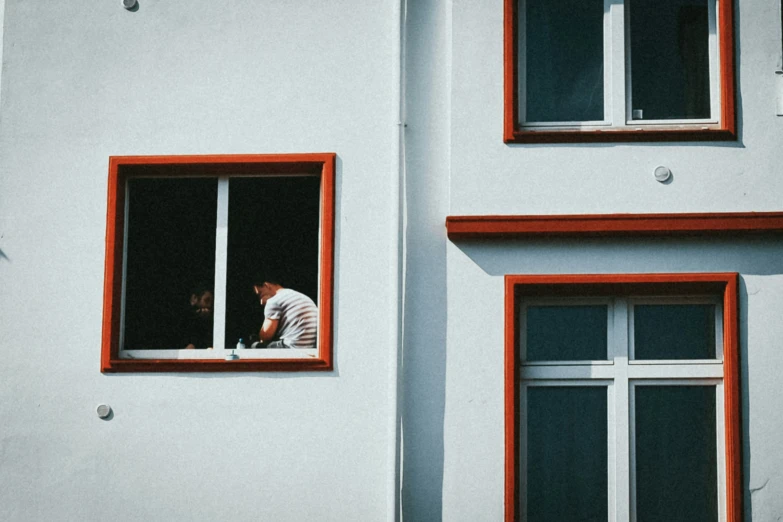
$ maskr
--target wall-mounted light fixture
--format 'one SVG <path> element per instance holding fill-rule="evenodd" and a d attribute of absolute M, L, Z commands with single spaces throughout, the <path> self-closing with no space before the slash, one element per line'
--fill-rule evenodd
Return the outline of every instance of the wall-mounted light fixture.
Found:
<path fill-rule="evenodd" d="M 668 167 L 662 166 L 657 166 L 654 170 L 653 174 L 655 178 L 658 182 L 664 183 L 670 179 L 672 175 L 671 171 Z"/>
<path fill-rule="evenodd" d="M 112 414 L 112 409 L 109 405 L 105 404 L 100 404 L 97 408 L 98 417 L 105 420 L 110 418 Z"/>

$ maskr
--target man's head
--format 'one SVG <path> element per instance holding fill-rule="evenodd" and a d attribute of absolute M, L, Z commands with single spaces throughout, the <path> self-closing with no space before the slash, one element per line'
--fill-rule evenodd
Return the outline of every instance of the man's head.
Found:
<path fill-rule="evenodd" d="M 276 273 L 269 270 L 264 270 L 263 272 L 259 271 L 254 275 L 253 284 L 253 290 L 258 297 L 261 305 L 265 305 L 268 299 L 275 295 L 280 288 L 283 288 L 282 278 Z"/>
<path fill-rule="evenodd" d="M 190 305 L 193 312 L 200 317 L 211 317 L 214 307 L 214 295 L 212 289 L 204 286 L 197 286 L 191 291 L 190 300 Z"/>
<path fill-rule="evenodd" d="M 265 281 L 260 284 L 254 284 L 253 287 L 255 293 L 258 297 L 261 305 L 265 305 L 268 300 L 277 293 L 277 291 L 283 287 L 279 284 L 274 282 Z"/>

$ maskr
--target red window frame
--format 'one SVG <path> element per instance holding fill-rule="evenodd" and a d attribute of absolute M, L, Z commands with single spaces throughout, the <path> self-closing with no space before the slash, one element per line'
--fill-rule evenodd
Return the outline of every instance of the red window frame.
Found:
<path fill-rule="evenodd" d="M 509 522 L 521 520 L 521 514 L 517 513 L 518 498 L 518 450 L 520 413 L 519 408 L 519 375 L 517 307 L 521 296 L 585 296 L 710 294 L 722 297 L 723 307 L 724 406 L 725 410 L 726 522 L 742 522 L 741 445 L 738 320 L 738 273 L 682 273 L 677 274 L 546 275 L 505 275 L 505 282 L 505 519 Z"/>
<path fill-rule="evenodd" d="M 721 94 L 720 121 L 717 127 L 712 126 L 707 129 L 669 129 L 662 127 L 652 127 L 646 130 L 634 130 L 623 128 L 616 128 L 598 131 L 594 130 L 526 130 L 519 124 L 518 71 L 518 0 L 504 0 L 504 143 L 568 143 L 591 142 L 644 142 L 667 141 L 733 141 L 737 140 L 735 101 L 734 15 L 734 0 L 717 0 L 719 31 L 719 78 Z"/>
<path fill-rule="evenodd" d="M 309 154 L 248 155 L 110 156 L 109 166 L 102 346 L 101 351 L 101 371 L 105 373 L 124 372 L 220 372 L 259 371 L 330 371 L 333 367 L 333 290 L 335 153 L 313 153 Z M 210 359 L 124 359 L 119 357 L 121 321 L 126 181 L 134 176 L 151 174 L 162 177 L 211 177 L 241 174 L 260 176 L 311 173 L 321 177 L 319 279 L 320 277 L 317 357 L 298 359 L 242 359 L 230 361 Z"/>

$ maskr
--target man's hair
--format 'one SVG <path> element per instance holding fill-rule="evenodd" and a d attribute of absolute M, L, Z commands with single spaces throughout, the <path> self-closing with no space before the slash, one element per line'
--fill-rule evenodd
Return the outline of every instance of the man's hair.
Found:
<path fill-rule="evenodd" d="M 283 286 L 285 285 L 286 278 L 279 270 L 267 269 L 265 268 L 254 271 L 252 284 L 257 285 L 261 285 L 266 282 Z"/>
<path fill-rule="evenodd" d="M 191 287 L 191 295 L 194 295 L 198 297 L 202 296 L 207 292 L 215 293 L 213 291 L 212 285 L 202 281 L 197 283 Z"/>

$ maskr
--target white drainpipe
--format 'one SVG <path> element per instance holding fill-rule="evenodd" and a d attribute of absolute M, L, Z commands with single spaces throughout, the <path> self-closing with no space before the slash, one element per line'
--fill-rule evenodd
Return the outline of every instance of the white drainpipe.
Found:
<path fill-rule="evenodd" d="M 391 236 L 393 240 L 390 258 L 390 276 L 392 283 L 390 321 L 393 326 L 391 343 L 392 349 L 389 357 L 388 384 L 388 397 L 389 411 L 387 429 L 387 522 L 395 522 L 402 519 L 400 506 L 401 462 L 401 436 L 400 395 L 403 391 L 400 385 L 400 370 L 402 353 L 405 259 L 405 205 L 404 118 L 405 46 L 406 0 L 394 0 L 394 22 L 392 87 L 393 99 L 395 103 L 392 130 L 392 165 L 390 178 L 392 199 L 391 226 Z"/>

